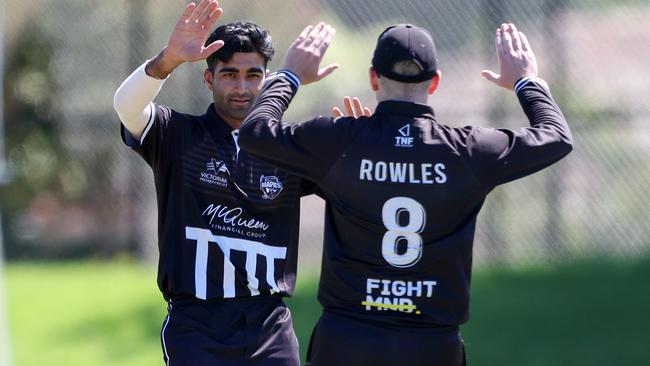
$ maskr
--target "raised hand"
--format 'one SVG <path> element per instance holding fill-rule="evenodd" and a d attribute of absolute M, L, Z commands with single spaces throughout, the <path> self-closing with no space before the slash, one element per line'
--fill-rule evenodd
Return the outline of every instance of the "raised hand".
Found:
<path fill-rule="evenodd" d="M 285 69 L 290 71 L 297 75 L 303 85 L 318 81 L 332 73 L 339 65 L 333 64 L 321 69 L 320 63 L 336 32 L 332 26 L 321 22 L 315 26 L 307 26 L 290 47 L 285 56 L 281 69 Z"/>
<path fill-rule="evenodd" d="M 186 6 L 185 10 L 175 26 L 173 30 L 167 45 L 160 53 L 160 54 L 149 63 L 146 70 L 149 75 L 160 78 L 164 78 L 174 69 L 182 63 L 196 61 L 205 59 L 224 45 L 223 41 L 218 40 L 204 47 L 204 45 L 212 29 L 223 12 L 218 6 L 217 0 L 202 0 L 198 5 L 191 3 Z"/>
<path fill-rule="evenodd" d="M 518 31 L 513 23 L 508 24 L 503 24 L 496 31 L 495 42 L 499 66 L 499 74 L 489 70 L 483 70 L 481 73 L 483 77 L 499 86 L 513 91 L 516 80 L 526 76 L 537 76 L 538 70 L 536 58 L 524 33 Z"/>
<path fill-rule="evenodd" d="M 364 116 L 371 117 L 372 113 L 370 109 L 366 107 L 363 107 L 359 98 L 355 97 L 351 99 L 348 95 L 344 99 L 344 107 L 348 117 L 358 118 Z M 333 117 L 338 118 L 346 115 L 337 107 L 333 107 L 332 111 Z"/>

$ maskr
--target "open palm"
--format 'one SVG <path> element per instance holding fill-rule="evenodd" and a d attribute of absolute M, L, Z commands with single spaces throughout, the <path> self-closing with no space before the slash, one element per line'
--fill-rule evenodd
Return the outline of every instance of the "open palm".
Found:
<path fill-rule="evenodd" d="M 185 62 L 197 61 L 205 59 L 218 49 L 223 46 L 223 41 L 216 41 L 209 45 L 205 46 L 204 45 L 213 27 L 221 15 L 223 10 L 218 7 L 218 2 L 214 0 L 203 0 L 200 4 L 190 3 L 175 26 L 165 50 L 169 57 L 179 64 Z"/>

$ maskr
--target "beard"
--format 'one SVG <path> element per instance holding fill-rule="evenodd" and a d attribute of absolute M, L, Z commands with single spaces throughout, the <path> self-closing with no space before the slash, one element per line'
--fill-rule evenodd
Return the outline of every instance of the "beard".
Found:
<path fill-rule="evenodd" d="M 250 111 L 255 101 L 255 96 L 249 92 L 244 93 L 233 93 L 215 98 L 215 107 L 218 112 L 223 117 L 235 120 L 243 121 Z"/>

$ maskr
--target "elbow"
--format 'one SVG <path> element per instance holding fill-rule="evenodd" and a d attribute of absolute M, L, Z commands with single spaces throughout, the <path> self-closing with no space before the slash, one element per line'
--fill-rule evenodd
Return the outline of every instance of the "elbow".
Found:
<path fill-rule="evenodd" d="M 562 137 L 557 144 L 557 149 L 559 154 L 558 154 L 560 159 L 563 158 L 569 154 L 573 149 L 573 141 L 570 135 L 568 136 L 562 136 Z"/>
<path fill-rule="evenodd" d="M 126 101 L 124 96 L 122 95 L 125 94 L 121 92 L 121 88 L 118 88 L 116 92 L 114 93 L 113 98 L 113 108 L 121 121 L 124 121 L 127 114 L 128 114 L 125 109 Z"/>
<path fill-rule="evenodd" d="M 563 147 L 565 151 L 565 155 L 568 155 L 573 149 L 573 138 L 571 132 L 567 129 L 566 133 L 561 135 L 561 139 Z"/>
<path fill-rule="evenodd" d="M 573 152 L 573 143 L 571 140 L 564 142 L 564 154 L 565 156 L 569 154 L 572 150 Z"/>

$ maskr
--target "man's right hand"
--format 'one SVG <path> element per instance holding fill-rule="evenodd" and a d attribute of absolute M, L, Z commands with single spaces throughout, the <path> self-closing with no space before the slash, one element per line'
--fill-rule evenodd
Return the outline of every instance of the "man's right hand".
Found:
<path fill-rule="evenodd" d="M 207 46 L 204 45 L 213 27 L 223 12 L 218 6 L 217 0 L 202 0 L 199 5 L 192 3 L 188 4 L 179 20 L 176 24 L 166 47 L 153 59 L 147 64 L 145 70 L 147 74 L 155 78 L 162 79 L 166 78 L 174 69 L 183 63 L 201 60 L 205 59 L 224 45 L 223 41 L 218 40 Z"/>
<path fill-rule="evenodd" d="M 520 78 L 528 76 L 537 76 L 538 70 L 536 58 L 525 35 L 517 30 L 513 23 L 508 24 L 503 24 L 496 31 L 495 42 L 499 66 L 499 74 L 488 70 L 483 70 L 481 73 L 486 79 L 506 89 L 513 90 L 515 84 Z"/>
<path fill-rule="evenodd" d="M 321 69 L 320 64 L 336 32 L 334 28 L 328 24 L 320 23 L 315 26 L 307 26 L 290 47 L 286 54 L 280 69 L 284 69 L 292 72 L 299 78 L 302 85 L 304 85 L 321 80 L 330 74 L 340 66 L 337 64 L 331 64 Z"/>

